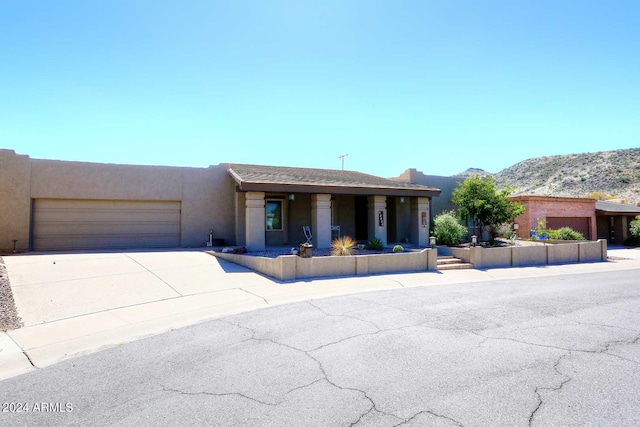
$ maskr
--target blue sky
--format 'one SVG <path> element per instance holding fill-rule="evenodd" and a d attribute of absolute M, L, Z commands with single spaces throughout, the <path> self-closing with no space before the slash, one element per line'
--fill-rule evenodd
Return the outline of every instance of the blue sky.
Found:
<path fill-rule="evenodd" d="M 340 169 L 338 155 L 348 153 L 345 168 L 386 176 L 396 176 L 410 166 L 431 174 L 450 175 L 474 166 L 495 172 L 527 158 L 548 155 L 640 147 L 640 3 L 636 1 L 474 1 L 351 1 L 347 0 L 297 1 L 35 1 L 3 0 L 0 5 L 0 146 L 32 157 L 95 162 L 195 166 L 232 162 Z"/>

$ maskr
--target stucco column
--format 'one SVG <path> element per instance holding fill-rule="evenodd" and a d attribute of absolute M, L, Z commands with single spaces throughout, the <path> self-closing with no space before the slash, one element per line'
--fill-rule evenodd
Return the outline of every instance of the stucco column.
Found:
<path fill-rule="evenodd" d="M 265 250 L 266 215 L 265 210 L 265 192 L 247 192 L 245 197 L 246 215 L 246 246 L 248 250 Z"/>
<path fill-rule="evenodd" d="M 386 247 L 387 243 L 387 226 L 388 222 L 386 196 L 377 196 L 368 196 L 368 231 L 369 239 L 374 238 L 379 238 Z M 380 223 L 382 218 L 382 225 Z"/>
<path fill-rule="evenodd" d="M 419 246 L 428 246 L 429 242 L 429 197 L 411 197 L 411 242 Z"/>
<path fill-rule="evenodd" d="M 311 197 L 311 206 L 312 210 L 311 214 L 312 218 L 312 224 L 313 244 L 315 248 L 327 248 L 331 247 L 331 194 L 313 194 Z"/>

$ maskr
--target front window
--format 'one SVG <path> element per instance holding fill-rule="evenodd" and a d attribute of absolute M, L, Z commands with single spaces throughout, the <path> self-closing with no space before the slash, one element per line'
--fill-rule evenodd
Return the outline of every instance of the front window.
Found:
<path fill-rule="evenodd" d="M 266 206 L 266 230 L 282 230 L 282 201 L 267 201 Z"/>

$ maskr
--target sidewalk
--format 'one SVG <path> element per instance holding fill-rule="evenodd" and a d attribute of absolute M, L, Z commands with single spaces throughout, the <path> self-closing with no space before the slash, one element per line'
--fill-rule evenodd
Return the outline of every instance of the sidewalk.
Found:
<path fill-rule="evenodd" d="M 412 287 L 585 273 L 640 268 L 640 250 L 611 249 L 608 256 L 615 258 L 613 262 L 479 270 L 457 270 L 309 280 L 290 283 L 278 283 L 251 271 L 200 252 L 177 252 L 86 255 L 82 254 L 68 255 L 56 254 L 5 257 L 19 311 L 26 327 L 0 334 L 0 379 L 8 378 L 67 359 L 214 318 L 287 303 L 347 294 Z M 131 286 L 136 286 L 136 292 L 131 292 Z"/>

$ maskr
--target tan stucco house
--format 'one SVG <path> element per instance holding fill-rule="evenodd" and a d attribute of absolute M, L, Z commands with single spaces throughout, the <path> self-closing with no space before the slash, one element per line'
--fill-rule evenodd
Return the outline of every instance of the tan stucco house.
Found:
<path fill-rule="evenodd" d="M 224 240 L 225 245 L 245 246 L 251 250 L 261 250 L 268 246 L 295 245 L 306 241 L 302 226 L 310 226 L 315 247 L 329 247 L 333 236 L 346 235 L 362 240 L 378 237 L 385 243 L 409 242 L 422 246 L 428 245 L 429 199 L 440 194 L 440 190 L 423 185 L 350 171 L 235 164 L 224 163 L 206 168 L 121 165 L 33 159 L 10 150 L 0 149 L 0 250 L 38 250 L 61 250 L 158 247 L 202 247 L 208 241 L 210 232 L 217 241 Z"/>

